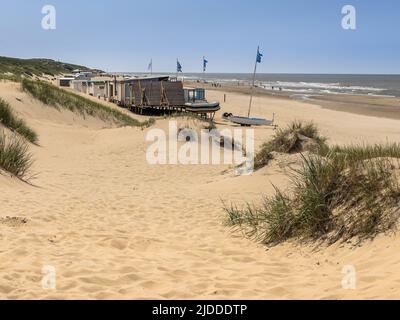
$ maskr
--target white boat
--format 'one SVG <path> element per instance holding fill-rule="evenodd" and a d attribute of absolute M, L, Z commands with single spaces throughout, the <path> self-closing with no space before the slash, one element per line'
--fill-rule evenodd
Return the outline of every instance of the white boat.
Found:
<path fill-rule="evenodd" d="M 234 123 L 239 124 L 243 126 L 253 126 L 272 125 L 273 123 L 273 121 L 265 119 L 259 118 L 251 118 L 245 117 L 233 116 L 229 118 L 230 121 Z"/>
<path fill-rule="evenodd" d="M 272 120 L 269 120 L 261 118 L 253 118 L 247 117 L 235 116 L 231 114 L 225 114 L 224 113 L 223 118 L 237 124 L 239 124 L 243 126 L 262 126 L 264 125 L 269 126 L 273 126 L 274 124 L 274 114 Z"/>
<path fill-rule="evenodd" d="M 254 70 L 252 83 L 250 95 L 250 100 L 248 112 L 248 117 L 236 116 L 230 113 L 224 113 L 223 118 L 237 124 L 239 124 L 242 126 L 273 126 L 274 128 L 278 127 L 274 124 L 275 117 L 275 114 L 273 114 L 273 119 L 269 120 L 261 118 L 251 118 L 250 116 L 253 97 L 253 89 L 255 85 L 255 79 L 257 67 L 257 63 L 261 63 L 261 59 L 263 55 L 260 52 L 258 46 L 257 51 L 257 57 Z"/>

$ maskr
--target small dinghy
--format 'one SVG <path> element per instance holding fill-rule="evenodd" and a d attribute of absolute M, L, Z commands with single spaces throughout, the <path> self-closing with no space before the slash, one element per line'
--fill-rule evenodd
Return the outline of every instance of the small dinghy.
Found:
<path fill-rule="evenodd" d="M 184 98 L 185 100 L 184 109 L 186 112 L 190 112 L 201 116 L 208 119 L 213 120 L 216 112 L 220 110 L 220 102 L 207 102 L 205 95 L 205 88 L 184 88 Z"/>
<path fill-rule="evenodd" d="M 273 123 L 273 121 L 265 119 L 259 118 L 251 118 L 245 117 L 233 116 L 229 118 L 230 121 L 234 123 L 239 124 L 243 126 L 253 126 L 272 125 Z"/>
<path fill-rule="evenodd" d="M 220 103 L 218 102 L 187 102 L 189 103 L 185 103 L 185 107 L 186 111 L 198 113 L 212 113 L 216 112 L 220 110 Z"/>
<path fill-rule="evenodd" d="M 234 116 L 233 114 L 229 113 L 224 113 L 223 118 L 232 122 L 238 124 L 242 126 L 274 126 L 274 121 L 275 115 L 273 115 L 273 119 L 269 120 L 261 118 L 252 118 L 248 117 Z"/>
<path fill-rule="evenodd" d="M 269 120 L 261 118 L 250 118 L 253 96 L 253 89 L 255 86 L 255 81 L 257 66 L 258 63 L 261 63 L 262 57 L 263 56 L 260 52 L 259 47 L 257 49 L 257 54 L 253 77 L 252 85 L 250 89 L 250 100 L 248 112 L 248 117 L 235 116 L 231 113 L 224 113 L 223 118 L 236 124 L 240 124 L 242 126 L 271 126 L 275 129 L 278 127 L 274 124 L 275 120 L 275 114 L 273 114 L 272 120 Z"/>

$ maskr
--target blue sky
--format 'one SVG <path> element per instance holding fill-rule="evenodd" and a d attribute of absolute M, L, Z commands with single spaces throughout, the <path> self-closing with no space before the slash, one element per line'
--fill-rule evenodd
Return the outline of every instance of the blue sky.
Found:
<path fill-rule="evenodd" d="M 140 72 L 146 71 L 149 60 L 153 59 L 154 70 L 160 72 L 175 72 L 177 57 L 181 61 L 184 72 L 200 72 L 203 54 L 209 61 L 208 72 L 251 72 L 258 44 L 264 54 L 264 61 L 259 67 L 260 73 L 400 73 L 400 1 L 396 0 L 190 0 L 114 0 L 110 1 L 74 0 L 0 0 L 0 55 L 28 58 L 33 57 L 43 57 L 91 66 L 110 71 Z M 354 5 L 357 10 L 357 30 L 344 30 L 341 26 L 341 8 L 347 4 Z M 41 29 L 42 7 L 47 4 L 54 5 L 57 11 L 57 29 L 49 31 Z"/>

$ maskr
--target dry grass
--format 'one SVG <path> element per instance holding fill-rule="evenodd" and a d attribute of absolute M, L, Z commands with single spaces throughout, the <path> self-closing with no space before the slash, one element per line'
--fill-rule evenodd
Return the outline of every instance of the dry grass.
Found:
<path fill-rule="evenodd" d="M 0 132 L 0 168 L 6 171 L 22 180 L 28 180 L 29 178 L 28 174 L 32 164 L 33 164 L 32 156 L 29 152 L 28 145 L 18 136 L 14 134 L 6 136 L 4 132 Z"/>
<path fill-rule="evenodd" d="M 275 188 L 275 194 L 271 197 L 265 198 L 261 206 L 256 206 L 249 204 L 244 208 L 239 208 L 235 206 L 225 207 L 230 225 L 243 231 L 250 237 L 269 245 L 274 245 L 293 238 L 301 240 L 323 240 L 331 243 L 353 239 L 364 240 L 396 228 L 400 213 L 400 198 L 399 173 L 400 145 L 396 144 L 383 145 L 322 148 L 320 154 L 311 154 L 303 159 L 303 164 L 301 169 L 294 172 L 291 178 L 292 188 L 287 193 Z"/>
<path fill-rule="evenodd" d="M 38 136 L 35 131 L 28 127 L 28 125 L 21 119 L 16 116 L 7 102 L 0 98 L 0 123 L 12 131 L 17 133 L 23 137 L 28 141 L 36 144 L 38 141 Z"/>
<path fill-rule="evenodd" d="M 109 121 L 121 126 L 135 126 L 144 128 L 153 125 L 155 121 L 151 119 L 147 121 L 141 122 L 118 110 L 93 101 L 76 94 L 60 89 L 53 85 L 43 81 L 35 81 L 26 79 L 22 79 L 22 86 L 23 90 L 30 93 L 31 95 L 45 104 L 60 109 L 66 109 L 83 116 L 92 116 L 100 119 L 104 121 Z"/>
<path fill-rule="evenodd" d="M 310 151 L 315 152 L 325 147 L 326 139 L 320 135 L 317 127 L 312 123 L 304 123 L 296 121 L 289 125 L 286 129 L 279 129 L 275 134 L 272 140 L 263 144 L 260 150 L 256 155 L 255 160 L 255 169 L 257 170 L 267 165 L 273 158 L 272 152 L 293 154 L 305 151 Z"/>

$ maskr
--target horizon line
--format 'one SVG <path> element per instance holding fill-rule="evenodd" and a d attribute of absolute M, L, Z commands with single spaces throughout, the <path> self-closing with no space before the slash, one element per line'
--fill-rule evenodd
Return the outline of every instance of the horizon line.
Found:
<path fill-rule="evenodd" d="M 271 73 L 263 72 L 258 72 L 257 75 L 327 75 L 360 76 L 358 75 L 365 76 L 400 76 L 400 73 L 371 73 L 367 72 L 359 73 L 347 73 L 315 72 L 281 72 L 283 73 L 275 72 Z M 52 60 L 56 62 L 71 64 L 79 65 L 87 67 L 93 70 L 100 70 L 110 74 L 115 73 L 137 73 L 146 74 L 151 72 L 141 71 L 105 71 L 104 69 L 96 67 L 89 67 L 85 65 L 81 65 L 81 63 L 75 62 L 61 61 L 63 60 L 53 58 L 37 57 L 29 57 L 31 58 L 12 56 L 6 56 L 0 54 L 0 57 L 9 58 L 19 59 L 23 60 L 40 59 Z M 252 72 L 213 72 L 205 73 L 197 71 L 189 71 L 187 72 L 182 72 L 181 74 L 236 74 L 252 74 Z M 177 71 L 153 71 L 153 73 L 164 74 L 175 74 Z"/>
<path fill-rule="evenodd" d="M 256 75 L 340 75 L 357 76 L 361 75 L 376 76 L 400 76 L 400 73 L 319 73 L 305 72 L 307 73 L 295 72 L 292 73 L 288 72 L 284 72 L 280 73 L 274 72 L 272 73 L 260 72 Z M 219 74 L 239 74 L 248 75 L 248 74 L 252 75 L 252 72 L 211 72 L 207 73 L 199 72 L 192 72 L 188 71 L 190 72 L 185 72 L 179 73 L 179 75 L 190 74 L 208 75 Z M 117 74 L 130 73 L 151 74 L 150 72 L 142 71 L 109 71 L 108 73 L 112 74 L 119 73 Z M 153 71 L 153 74 L 176 74 L 176 72 L 169 71 L 165 72 Z M 91 69 L 97 69 L 96 67 Z"/>

